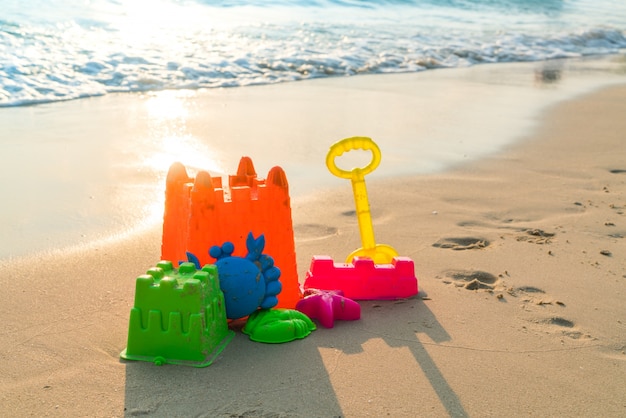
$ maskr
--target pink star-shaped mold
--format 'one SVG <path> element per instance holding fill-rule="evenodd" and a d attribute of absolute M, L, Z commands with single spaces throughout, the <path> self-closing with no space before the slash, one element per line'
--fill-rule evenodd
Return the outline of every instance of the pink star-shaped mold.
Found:
<path fill-rule="evenodd" d="M 300 311 L 312 319 L 317 319 L 321 325 L 327 328 L 333 328 L 334 324 L 334 320 L 355 320 L 360 319 L 361 308 L 359 304 L 351 299 L 345 297 L 342 290 L 323 290 L 310 288 L 305 290 L 304 297 L 296 305 L 296 310 Z"/>

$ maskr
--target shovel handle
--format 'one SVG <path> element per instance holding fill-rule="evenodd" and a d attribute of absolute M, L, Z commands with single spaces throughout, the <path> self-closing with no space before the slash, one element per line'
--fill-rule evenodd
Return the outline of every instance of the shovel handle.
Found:
<path fill-rule="evenodd" d="M 326 164 L 330 172 L 335 176 L 346 179 L 359 180 L 363 180 L 363 176 L 375 170 L 381 162 L 381 152 L 377 144 L 371 138 L 365 137 L 349 137 L 335 143 L 331 146 L 326 158 Z M 360 168 L 355 168 L 351 170 L 344 170 L 338 167 L 335 163 L 335 158 L 338 157 L 351 150 L 360 150 L 371 151 L 372 155 L 372 160 L 367 166 Z"/>

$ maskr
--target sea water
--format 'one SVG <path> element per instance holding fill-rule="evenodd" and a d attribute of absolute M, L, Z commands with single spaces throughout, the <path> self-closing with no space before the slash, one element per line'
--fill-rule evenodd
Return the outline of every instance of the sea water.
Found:
<path fill-rule="evenodd" d="M 239 87 L 316 78 L 399 72 L 411 72 L 488 63 L 527 61 L 617 53 L 626 47 L 626 2 L 622 0 L 235 0 L 33 0 L 0 0 L 0 106 L 18 106 L 104 95 L 109 93 L 220 87 Z"/>

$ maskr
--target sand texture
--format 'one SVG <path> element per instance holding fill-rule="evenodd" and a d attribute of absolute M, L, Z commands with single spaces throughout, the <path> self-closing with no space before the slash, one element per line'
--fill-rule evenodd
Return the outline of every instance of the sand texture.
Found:
<path fill-rule="evenodd" d="M 4 326 L 0 330 L 0 416 L 114 417 L 237 417 L 592 416 L 617 417 L 626 415 L 626 120 L 626 88 L 623 84 L 582 95 L 545 110 L 538 125 L 520 140 L 481 158 L 435 174 L 373 178 L 367 182 L 376 241 L 387 244 L 414 260 L 420 288 L 418 297 L 395 301 L 363 301 L 361 320 L 337 322 L 332 330 L 320 327 L 305 339 L 280 345 L 254 343 L 239 331 L 212 366 L 202 369 L 119 360 L 126 343 L 129 312 L 134 298 L 134 278 L 156 263 L 160 255 L 160 225 L 112 241 L 28 257 L 1 259 L 0 306 Z M 361 245 L 349 181 L 337 181 L 336 186 L 292 199 L 292 210 L 301 281 L 313 255 L 330 255 L 338 261 Z"/>

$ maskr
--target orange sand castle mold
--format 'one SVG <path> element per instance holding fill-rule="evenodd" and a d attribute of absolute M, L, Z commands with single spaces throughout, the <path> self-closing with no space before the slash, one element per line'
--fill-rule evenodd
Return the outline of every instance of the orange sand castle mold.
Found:
<path fill-rule="evenodd" d="M 229 188 L 224 188 L 220 177 L 213 178 L 207 171 L 199 171 L 194 179 L 190 178 L 183 164 L 175 163 L 170 167 L 166 180 L 165 203 L 161 259 L 187 260 L 186 252 L 190 252 L 197 256 L 202 265 L 216 262 L 208 253 L 211 246 L 229 241 L 233 243 L 236 251 L 246 251 L 245 239 L 250 231 L 257 236 L 264 233 L 266 240 L 265 252 L 273 257 L 276 265 L 281 271 L 282 290 L 278 297 L 278 308 L 293 308 L 302 297 L 298 281 L 294 238 L 287 178 L 281 167 L 273 167 L 269 172 L 266 180 L 258 178 L 250 157 L 242 157 L 236 174 L 228 177 Z"/>

